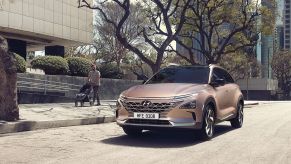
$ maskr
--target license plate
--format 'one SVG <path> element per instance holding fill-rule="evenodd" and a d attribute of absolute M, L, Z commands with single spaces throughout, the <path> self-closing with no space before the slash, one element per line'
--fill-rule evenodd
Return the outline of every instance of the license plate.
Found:
<path fill-rule="evenodd" d="M 134 113 L 134 118 L 141 119 L 159 119 L 159 114 L 157 113 Z"/>

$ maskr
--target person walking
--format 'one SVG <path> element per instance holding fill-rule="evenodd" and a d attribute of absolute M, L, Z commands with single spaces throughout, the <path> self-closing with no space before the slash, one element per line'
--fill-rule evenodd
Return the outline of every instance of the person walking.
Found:
<path fill-rule="evenodd" d="M 98 92 L 100 85 L 100 79 L 101 75 L 99 71 L 96 69 L 96 65 L 94 64 L 91 65 L 91 70 L 88 75 L 88 82 L 91 86 L 93 89 L 93 104 L 95 103 L 95 99 L 97 99 L 97 106 L 101 105 L 100 103 L 99 92 Z"/>

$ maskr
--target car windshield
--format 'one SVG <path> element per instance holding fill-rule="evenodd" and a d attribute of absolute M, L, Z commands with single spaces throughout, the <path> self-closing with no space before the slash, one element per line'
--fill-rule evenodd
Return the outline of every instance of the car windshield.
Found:
<path fill-rule="evenodd" d="M 156 74 L 149 80 L 145 83 L 147 84 L 164 83 L 193 83 L 206 84 L 208 83 L 209 71 L 210 70 L 208 67 L 204 67 L 200 66 L 202 67 L 171 67 L 163 69 Z"/>

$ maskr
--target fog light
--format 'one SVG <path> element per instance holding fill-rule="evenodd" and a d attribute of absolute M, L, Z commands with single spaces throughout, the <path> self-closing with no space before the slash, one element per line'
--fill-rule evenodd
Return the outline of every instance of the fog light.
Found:
<path fill-rule="evenodd" d="M 196 107 L 196 100 L 189 102 L 181 106 L 180 105 L 180 109 L 195 109 Z"/>

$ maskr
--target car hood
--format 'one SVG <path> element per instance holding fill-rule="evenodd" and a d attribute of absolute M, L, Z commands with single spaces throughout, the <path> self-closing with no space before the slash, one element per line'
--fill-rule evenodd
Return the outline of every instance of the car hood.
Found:
<path fill-rule="evenodd" d="M 161 84 L 152 84 L 140 85 L 132 87 L 122 93 L 122 96 L 128 97 L 141 98 L 156 98 L 171 97 L 188 94 L 195 93 L 197 93 L 204 89 L 209 85 L 205 84 L 192 84 L 168 83 L 165 83 Z"/>

